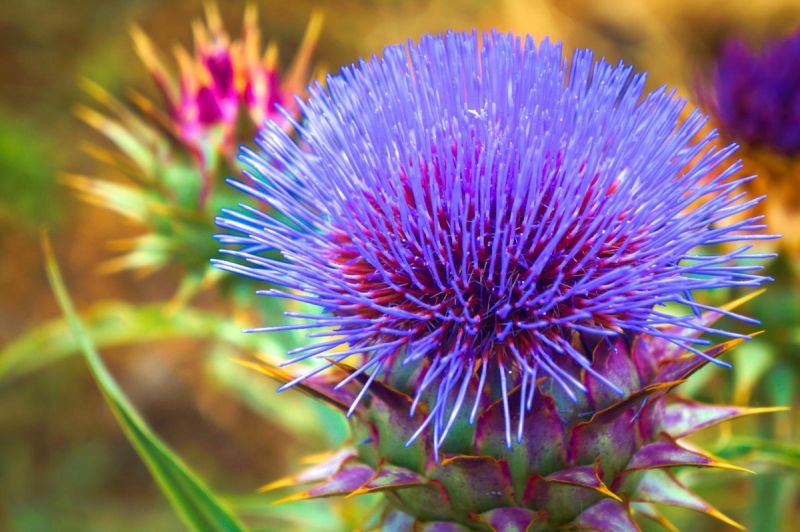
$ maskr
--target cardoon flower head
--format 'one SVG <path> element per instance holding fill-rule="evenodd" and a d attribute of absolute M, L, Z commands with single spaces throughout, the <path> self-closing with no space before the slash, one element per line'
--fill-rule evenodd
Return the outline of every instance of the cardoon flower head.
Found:
<path fill-rule="evenodd" d="M 683 101 L 665 87 L 644 95 L 645 76 L 622 64 L 614 66 L 581 49 L 567 62 L 560 45 L 498 34 L 449 34 L 386 49 L 381 57 L 358 63 L 310 88 L 294 140 L 276 123 L 269 123 L 256 139 L 260 150 L 241 149 L 247 179 L 231 183 L 272 211 L 269 216 L 250 206 L 224 211 L 217 224 L 231 232 L 220 237 L 233 261 L 218 262 L 222 268 L 272 283 L 264 294 L 317 306 L 320 314 L 286 312 L 303 323 L 272 326 L 262 330 L 308 329 L 314 342 L 293 350 L 287 364 L 316 358 L 321 364 L 285 385 L 310 382 L 326 368 L 358 361 L 338 388 L 361 382 L 360 391 L 349 398 L 351 415 L 368 390 L 389 383 L 409 392 L 411 415 L 419 419 L 409 443 L 425 432 L 438 450 L 453 427 L 467 416 L 470 424 L 497 400 L 502 407 L 505 445 L 524 438 L 526 412 L 536 411 L 536 391 L 540 380 L 578 403 L 586 392 L 621 398 L 631 393 L 614 366 L 595 363 L 596 349 L 644 334 L 705 358 L 699 333 L 712 332 L 736 338 L 733 332 L 715 330 L 699 317 L 703 309 L 738 316 L 695 300 L 696 292 L 719 287 L 755 286 L 764 281 L 748 263 L 747 244 L 723 255 L 714 254 L 715 245 L 761 238 L 758 219 L 727 221 L 756 201 L 741 201 L 739 166 L 719 167 L 736 149 L 708 147 L 713 134 L 697 140 L 706 119 L 697 111 L 682 120 Z"/>
<path fill-rule="evenodd" d="M 307 78 L 310 55 L 319 34 L 321 19 L 316 15 L 310 23 L 300 51 L 288 76 L 282 81 L 277 69 L 277 48 L 272 44 L 263 53 L 258 25 L 258 15 L 254 5 L 249 5 L 245 13 L 243 34 L 241 40 L 231 40 L 225 30 L 215 3 L 207 3 L 206 8 L 206 25 L 197 20 L 193 26 L 195 46 L 193 56 L 179 45 L 174 50 L 180 73 L 179 80 L 175 81 L 158 58 L 154 46 L 141 30 L 135 28 L 133 34 L 139 55 L 151 73 L 162 94 L 170 124 L 178 138 L 207 165 L 211 159 L 208 149 L 231 150 L 236 142 L 234 134 L 242 109 L 246 110 L 253 124 L 258 127 L 266 119 L 283 120 L 277 109 L 278 104 L 292 110 L 294 103 L 291 96 L 300 91 Z"/>
<path fill-rule="evenodd" d="M 762 50 L 754 50 L 741 38 L 733 38 L 725 43 L 714 67 L 714 75 L 710 86 L 703 88 L 701 96 L 708 102 L 727 136 L 753 147 L 764 147 L 788 155 L 800 153 L 800 28 L 792 34 L 783 39 L 768 43 Z"/>

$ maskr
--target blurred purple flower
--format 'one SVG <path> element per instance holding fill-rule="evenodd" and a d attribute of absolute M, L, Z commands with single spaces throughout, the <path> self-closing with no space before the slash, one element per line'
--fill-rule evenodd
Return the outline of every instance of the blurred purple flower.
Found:
<path fill-rule="evenodd" d="M 767 147 L 784 154 L 795 154 L 800 152 L 800 28 L 786 38 L 768 43 L 763 49 L 758 51 L 751 48 L 741 38 L 733 38 L 725 43 L 715 65 L 711 85 L 701 89 L 701 96 L 708 104 L 727 136 L 739 142 L 758 147 Z"/>
<path fill-rule="evenodd" d="M 695 290 L 762 284 L 746 244 L 725 255 L 713 255 L 714 245 L 763 238 L 758 218 L 728 220 L 759 200 L 741 201 L 739 166 L 721 167 L 736 147 L 710 148 L 711 134 L 697 140 L 705 121 L 698 111 L 681 120 L 685 102 L 664 87 L 644 96 L 645 76 L 626 66 L 595 62 L 589 50 L 578 50 L 569 65 L 559 45 L 506 35 L 449 34 L 443 37 L 424 36 L 418 44 L 386 48 L 382 57 L 354 65 L 310 88 L 296 140 L 272 122 L 256 138 L 261 152 L 241 148 L 247 180 L 231 184 L 270 208 L 270 215 L 248 206 L 223 211 L 217 224 L 230 232 L 219 237 L 232 261 L 218 261 L 218 267 L 277 285 L 263 293 L 320 307 L 321 314 L 286 313 L 307 323 L 269 327 L 260 330 L 310 329 L 316 342 L 293 350 L 288 364 L 321 357 L 325 362 L 287 387 L 349 357 L 360 357 L 359 368 L 341 384 L 362 376 L 367 381 L 352 405 L 351 413 L 375 379 L 384 379 L 404 366 L 413 368 L 414 409 L 421 400 L 430 407 L 417 435 L 430 425 L 438 448 L 463 406 L 472 418 L 491 401 L 502 398 L 508 428 L 510 390 L 517 386 L 532 396 L 537 378 L 547 377 L 571 397 L 586 387 L 574 377 L 576 364 L 618 394 L 624 392 L 594 368 L 582 342 L 645 333 L 706 357 L 695 345 L 708 342 L 663 326 L 710 332 L 696 316 L 709 307 L 692 299 Z M 664 304 L 677 304 L 684 313 L 664 310 Z"/>

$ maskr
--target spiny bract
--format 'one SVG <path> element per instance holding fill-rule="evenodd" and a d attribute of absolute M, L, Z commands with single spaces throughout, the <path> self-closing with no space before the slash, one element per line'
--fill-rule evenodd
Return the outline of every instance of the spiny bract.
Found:
<path fill-rule="evenodd" d="M 550 387 L 580 405 L 591 381 L 602 392 L 622 400 L 643 383 L 618 382 L 617 375 L 598 368 L 593 346 L 617 344 L 643 333 L 703 358 L 705 339 L 681 332 L 736 334 L 712 329 L 697 317 L 710 308 L 692 298 L 695 291 L 723 287 L 758 286 L 762 281 L 744 243 L 725 255 L 714 255 L 714 246 L 764 238 L 759 218 L 729 219 L 759 201 L 742 198 L 739 165 L 723 166 L 736 146 L 716 150 L 701 131 L 706 119 L 697 111 L 682 119 L 685 103 L 664 87 L 644 96 L 645 77 L 626 66 L 594 61 L 590 51 L 580 49 L 568 63 L 559 45 L 506 35 L 453 34 L 423 37 L 419 43 L 387 48 L 381 57 L 349 67 L 310 88 L 294 138 L 270 122 L 256 138 L 260 151 L 243 148 L 240 159 L 248 169 L 245 180 L 231 182 L 260 204 L 222 212 L 217 225 L 230 231 L 220 237 L 231 260 L 218 262 L 219 267 L 272 283 L 264 294 L 318 306 L 321 314 L 286 313 L 305 322 L 267 327 L 261 330 L 310 329 L 315 342 L 292 350 L 290 363 L 323 359 L 317 367 L 285 384 L 291 386 L 347 359 L 360 361 L 341 385 L 364 377 L 363 386 L 348 408 L 351 415 L 370 387 L 402 375 L 412 400 L 408 410 L 419 423 L 403 444 L 426 434 L 436 454 L 460 420 L 474 421 L 500 400 L 504 445 L 525 439 L 527 411 L 537 415 L 536 383 L 544 376 Z"/>
<path fill-rule="evenodd" d="M 565 371 L 589 390 L 575 403 L 552 380 L 540 379 L 530 408 L 521 419 L 516 412 L 511 421 L 522 428 L 520 443 L 509 449 L 505 442 L 504 402 L 496 397 L 471 425 L 465 415 L 458 419 L 442 449 L 443 459 L 433 460 L 433 443 L 425 437 L 404 445 L 424 417 L 424 410 L 409 418 L 411 380 L 394 374 L 388 383 L 376 382 L 351 421 L 354 445 L 331 454 L 309 469 L 266 486 L 266 490 L 294 485 L 315 484 L 309 488 L 281 500 L 287 501 L 328 496 L 383 492 L 388 496 L 378 524 L 383 530 L 395 532 L 418 531 L 456 532 L 461 530 L 532 531 L 566 528 L 615 532 L 638 531 L 637 520 L 654 520 L 670 530 L 676 530 L 657 508 L 663 504 L 700 511 L 738 528 L 742 527 L 689 490 L 670 470 L 675 466 L 740 470 L 680 440 L 687 435 L 737 417 L 782 409 L 701 404 L 669 392 L 709 360 L 685 352 L 661 338 L 640 335 L 632 339 L 619 337 L 585 346 L 592 352 L 592 367 L 624 391 L 620 397 L 575 363 L 566 365 Z M 356 373 L 354 369 L 340 364 L 337 373 L 311 376 L 297 387 L 345 412 L 359 391 L 357 386 L 336 387 L 337 379 Z M 294 377 L 268 363 L 251 365 L 283 383 Z M 706 355 L 716 357 L 742 341 L 735 339 L 707 350 Z M 525 396 L 525 390 L 518 386 L 509 392 L 512 401 Z M 702 322 L 710 326 L 720 313 L 704 314 Z M 686 330 L 672 330 L 676 334 L 691 334 Z"/>

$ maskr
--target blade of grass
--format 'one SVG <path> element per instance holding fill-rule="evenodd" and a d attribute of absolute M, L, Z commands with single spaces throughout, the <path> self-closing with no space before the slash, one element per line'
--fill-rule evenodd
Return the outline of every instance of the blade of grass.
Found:
<path fill-rule="evenodd" d="M 151 429 L 138 413 L 107 369 L 77 315 L 64 283 L 47 235 L 43 231 L 41 239 L 48 279 L 64 315 L 96 382 L 124 433 L 148 468 L 162 491 L 187 527 L 192 530 L 205 531 L 243 531 L 246 527 L 212 494 L 209 489 Z"/>

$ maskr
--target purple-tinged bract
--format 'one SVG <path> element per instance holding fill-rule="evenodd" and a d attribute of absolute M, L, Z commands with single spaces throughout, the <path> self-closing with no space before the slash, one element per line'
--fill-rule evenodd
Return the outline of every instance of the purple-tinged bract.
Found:
<path fill-rule="evenodd" d="M 736 216 L 756 201 L 743 201 L 738 166 L 722 167 L 736 147 L 710 148 L 711 135 L 700 134 L 706 119 L 696 111 L 681 119 L 685 103 L 664 87 L 644 95 L 645 77 L 628 67 L 594 60 L 590 51 L 580 50 L 567 62 L 560 45 L 504 35 L 452 34 L 423 37 L 419 43 L 387 48 L 381 57 L 349 67 L 312 88 L 294 139 L 275 124 L 268 124 L 257 138 L 258 152 L 243 147 L 240 160 L 251 170 L 235 185 L 270 211 L 247 207 L 224 211 L 217 224 L 230 231 L 220 237 L 232 261 L 219 262 L 220 267 L 272 283 L 266 294 L 318 306 L 320 314 L 286 313 L 304 322 L 265 329 L 311 329 L 315 343 L 293 350 L 289 363 L 318 358 L 324 360 L 311 374 L 349 357 L 358 358 L 357 370 L 345 380 L 360 379 L 365 383 L 351 410 L 373 382 L 407 371 L 413 411 L 424 403 L 424 418 L 412 440 L 426 430 L 438 449 L 455 422 L 465 416 L 472 420 L 493 401 L 502 398 L 507 446 L 524 432 L 513 412 L 532 408 L 536 378 L 545 377 L 576 400 L 585 387 L 574 370 L 581 367 L 612 394 L 625 395 L 613 378 L 592 366 L 592 347 L 616 337 L 647 333 L 703 356 L 697 335 L 670 331 L 709 332 L 696 316 L 710 308 L 692 298 L 696 290 L 761 284 L 745 245 L 725 255 L 713 255 L 715 245 L 761 238 L 759 219 Z"/>
<path fill-rule="evenodd" d="M 701 89 L 702 95 L 709 103 L 726 134 L 735 140 L 755 147 L 767 147 L 784 154 L 797 154 L 800 150 L 800 29 L 785 38 L 769 43 L 761 50 L 754 50 L 741 39 L 735 38 L 726 42 L 715 65 L 712 85 Z"/>

